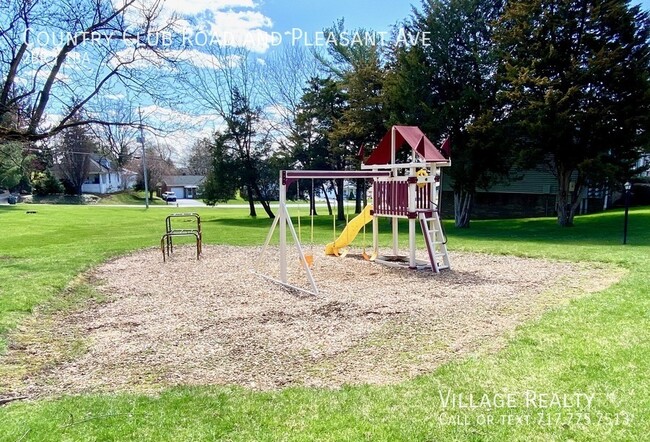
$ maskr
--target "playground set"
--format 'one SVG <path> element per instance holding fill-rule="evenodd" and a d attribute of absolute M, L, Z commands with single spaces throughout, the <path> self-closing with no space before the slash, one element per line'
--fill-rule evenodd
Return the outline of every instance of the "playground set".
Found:
<path fill-rule="evenodd" d="M 325 255 L 346 256 L 344 248 L 349 245 L 366 225 L 372 221 L 372 253 L 369 257 L 364 251 L 364 258 L 381 264 L 419 270 L 428 269 L 436 273 L 451 268 L 444 235 L 439 216 L 439 193 L 442 168 L 451 166 L 449 140 L 445 141 L 439 150 L 416 126 L 393 126 L 366 160 L 362 157 L 361 171 L 284 170 L 280 172 L 279 213 L 272 225 L 257 263 L 256 270 L 262 262 L 275 231 L 279 226 L 279 278 L 255 272 L 265 278 L 286 287 L 317 296 L 318 288 L 312 273 L 313 255 L 304 251 L 301 243 L 300 226 L 297 233 L 287 209 L 287 190 L 291 184 L 304 180 L 312 180 L 321 179 L 372 179 L 373 203 L 367 205 L 360 214 L 348 222 L 340 236 L 326 246 Z M 288 230 L 291 235 L 311 288 L 307 289 L 288 283 Z M 390 218 L 392 222 L 392 255 L 379 256 L 379 217 Z M 408 255 L 399 255 L 399 219 L 407 219 L 409 236 Z M 417 224 L 419 224 L 424 238 L 428 255 L 428 262 L 417 260 L 416 255 Z M 405 162 L 398 162 L 400 154 L 407 153 Z M 313 213 L 311 224 L 313 240 Z"/>

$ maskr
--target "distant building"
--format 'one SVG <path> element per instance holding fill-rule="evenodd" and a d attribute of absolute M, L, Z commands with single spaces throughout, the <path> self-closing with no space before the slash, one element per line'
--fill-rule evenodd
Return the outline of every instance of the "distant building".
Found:
<path fill-rule="evenodd" d="M 650 153 L 646 153 L 637 161 L 636 168 L 639 170 L 644 170 L 638 174 L 639 177 L 650 177 Z"/>
<path fill-rule="evenodd" d="M 513 174 L 518 178 L 507 183 L 498 184 L 487 190 L 477 189 L 473 205 L 472 213 L 475 218 L 509 218 L 555 216 L 558 185 L 556 177 L 544 165 L 534 169 L 517 171 Z M 607 204 L 611 203 L 611 192 L 600 188 L 584 189 L 583 198 L 577 213 L 590 213 L 603 210 Z M 443 195 L 441 207 L 445 218 L 454 218 L 454 198 L 449 177 L 443 174 Z"/>
<path fill-rule="evenodd" d="M 135 184 L 137 174 L 125 169 L 118 170 L 113 168 L 110 160 L 96 156 L 91 157 L 88 177 L 84 182 L 82 186 L 82 193 L 106 194 L 113 193 L 132 188 Z"/>
<path fill-rule="evenodd" d="M 174 176 L 165 176 L 162 178 L 161 185 L 158 190 L 159 196 L 164 192 L 174 192 L 177 198 L 186 199 L 196 199 L 199 195 L 199 188 L 205 181 L 205 176 L 197 175 L 178 175 Z"/>
<path fill-rule="evenodd" d="M 115 193 L 124 190 L 133 188 L 136 182 L 137 174 L 126 169 L 119 169 L 115 168 L 109 159 L 94 154 L 91 155 L 87 178 L 82 185 L 81 193 L 104 194 Z M 61 180 L 65 179 L 65 175 L 62 170 L 60 164 L 55 164 L 51 170 L 57 178 Z"/>

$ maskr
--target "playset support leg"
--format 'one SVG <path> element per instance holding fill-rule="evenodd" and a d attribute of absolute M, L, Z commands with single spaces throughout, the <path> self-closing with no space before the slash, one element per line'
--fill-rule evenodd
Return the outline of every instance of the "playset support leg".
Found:
<path fill-rule="evenodd" d="M 291 221 L 286 203 L 286 199 L 287 181 L 282 171 L 280 177 L 280 205 L 278 213 L 267 236 L 264 247 L 258 259 L 256 269 L 259 268 L 265 252 L 270 243 L 273 234 L 279 223 L 279 246 L 280 278 L 276 279 L 259 273 L 255 270 L 254 272 L 267 280 L 295 290 L 314 295 L 318 295 L 318 289 L 309 265 L 305 257 L 303 249 L 296 232 Z M 302 267 L 306 274 L 311 287 L 311 291 L 306 289 L 289 284 L 287 274 L 287 227 L 288 227 L 299 255 Z"/>
<path fill-rule="evenodd" d="M 412 270 L 417 268 L 416 255 L 416 222 L 415 217 L 409 216 L 409 266 Z M 411 182 L 409 184 L 408 210 L 409 214 L 414 214 L 416 210 L 416 205 L 417 183 Z M 417 172 L 415 168 L 411 168 L 410 173 L 410 177 L 415 178 Z"/>
<path fill-rule="evenodd" d="M 393 248 L 393 255 L 396 256 L 399 254 L 399 242 L 398 238 L 399 234 L 399 222 L 397 218 L 392 218 L 392 226 Z"/>
<path fill-rule="evenodd" d="M 287 283 L 287 252 L 286 247 L 287 233 L 286 229 L 288 220 L 286 214 L 286 192 L 287 188 L 285 179 L 281 172 L 280 179 L 280 208 L 278 216 L 280 217 L 280 279 L 283 283 Z"/>

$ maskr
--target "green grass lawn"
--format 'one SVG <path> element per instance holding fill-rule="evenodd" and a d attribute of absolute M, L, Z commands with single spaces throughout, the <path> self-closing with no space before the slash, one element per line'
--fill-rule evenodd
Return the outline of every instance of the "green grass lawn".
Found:
<path fill-rule="evenodd" d="M 0 440 L 85 440 L 429 440 L 524 440 L 528 441 L 569 440 L 649 440 L 650 427 L 650 227 L 650 208 L 631 210 L 628 246 L 622 246 L 622 213 L 618 211 L 578 218 L 574 228 L 560 229 L 552 219 L 476 221 L 469 230 L 459 231 L 447 224 L 450 249 L 578 261 L 598 261 L 627 268 L 629 272 L 622 281 L 603 292 L 585 297 L 545 314 L 541 320 L 520 327 L 505 349 L 495 354 L 472 357 L 443 366 L 432 373 L 395 386 L 360 386 L 333 390 L 293 388 L 277 392 L 258 393 L 235 387 L 182 387 L 170 389 L 155 397 L 130 394 L 81 396 L 13 403 L 0 408 Z M 0 291 L 0 347 L 9 332 L 28 317 L 36 306 L 66 307 L 55 302 L 78 274 L 118 254 L 158 244 L 167 209 L 21 205 L 0 208 Z M 207 244 L 259 245 L 263 242 L 271 220 L 246 218 L 246 209 L 200 209 Z M 473 395 L 476 401 L 510 393 L 513 407 L 465 408 L 458 404 L 445 406 L 444 398 Z M 331 218 L 322 215 L 316 218 L 316 243 L 324 243 L 332 238 Z M 570 398 L 565 407 L 541 407 L 555 395 Z M 388 244 L 388 225 L 382 222 L 382 245 Z M 159 270 L 157 261 L 148 266 L 153 274 Z M 570 401 L 577 394 L 584 399 L 580 404 Z M 303 218 L 303 238 L 307 233 L 307 218 Z"/>

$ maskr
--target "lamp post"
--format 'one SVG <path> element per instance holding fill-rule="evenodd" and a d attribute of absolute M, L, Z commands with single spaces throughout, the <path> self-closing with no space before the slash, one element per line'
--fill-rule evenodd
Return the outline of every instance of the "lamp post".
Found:
<path fill-rule="evenodd" d="M 624 226 L 624 234 L 623 245 L 627 244 L 628 221 L 629 215 L 630 192 L 632 185 L 629 181 L 624 184 L 625 192 L 625 203 Z"/>

